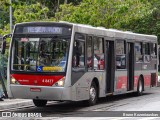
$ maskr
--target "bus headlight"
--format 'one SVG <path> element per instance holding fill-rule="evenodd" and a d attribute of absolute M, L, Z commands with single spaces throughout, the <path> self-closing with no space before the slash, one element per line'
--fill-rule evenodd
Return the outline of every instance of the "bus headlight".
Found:
<path fill-rule="evenodd" d="M 11 84 L 19 84 L 19 82 L 13 77 L 11 77 L 11 82 L 10 80 Z"/>
<path fill-rule="evenodd" d="M 64 86 L 65 78 L 64 76 L 63 78 L 61 78 L 57 83 L 56 81 L 55 86 L 63 87 Z"/>

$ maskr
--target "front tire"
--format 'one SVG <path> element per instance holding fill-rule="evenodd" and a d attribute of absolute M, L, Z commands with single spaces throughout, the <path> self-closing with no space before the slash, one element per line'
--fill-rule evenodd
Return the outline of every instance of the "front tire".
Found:
<path fill-rule="evenodd" d="M 33 99 L 33 101 L 34 105 L 38 107 L 42 107 L 46 106 L 47 102 L 47 100 L 39 100 Z"/>
<path fill-rule="evenodd" d="M 96 82 L 92 82 L 89 92 L 89 95 L 88 106 L 91 106 L 96 104 L 98 97 L 98 89 L 95 83 Z"/>
<path fill-rule="evenodd" d="M 138 82 L 137 93 L 138 97 L 139 96 L 143 94 L 143 84 L 141 76 Z"/>

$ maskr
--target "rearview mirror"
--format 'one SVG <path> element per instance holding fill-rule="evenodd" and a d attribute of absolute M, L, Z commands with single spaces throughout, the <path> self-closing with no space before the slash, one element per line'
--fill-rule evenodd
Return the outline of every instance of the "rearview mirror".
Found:
<path fill-rule="evenodd" d="M 5 54 L 6 45 L 6 41 L 3 41 L 1 47 L 1 54 Z"/>
<path fill-rule="evenodd" d="M 6 46 L 6 38 L 11 38 L 12 36 L 12 34 L 7 34 L 5 35 L 4 35 L 2 39 L 1 50 L 1 54 L 5 54 Z"/>

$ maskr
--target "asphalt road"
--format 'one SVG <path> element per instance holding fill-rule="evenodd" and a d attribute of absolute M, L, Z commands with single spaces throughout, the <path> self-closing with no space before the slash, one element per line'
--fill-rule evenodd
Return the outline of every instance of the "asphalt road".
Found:
<path fill-rule="evenodd" d="M 63 117 L 88 117 L 103 117 L 107 116 L 114 117 L 121 116 L 125 113 L 129 116 L 124 116 L 127 117 L 131 117 L 132 113 L 146 113 L 144 112 L 159 114 L 159 118 L 160 116 L 160 87 L 158 87 L 147 91 L 146 90 L 142 96 L 137 96 L 133 93 L 126 94 L 122 95 L 112 96 L 107 96 L 109 97 L 99 99 L 99 101 L 96 105 L 88 107 L 83 104 L 86 102 L 51 102 L 45 107 L 39 108 L 35 107 L 31 107 L 19 109 L 11 110 L 9 111 L 11 112 L 26 113 L 24 112 L 31 113 L 41 113 L 43 117 L 52 117 L 56 118 Z"/>

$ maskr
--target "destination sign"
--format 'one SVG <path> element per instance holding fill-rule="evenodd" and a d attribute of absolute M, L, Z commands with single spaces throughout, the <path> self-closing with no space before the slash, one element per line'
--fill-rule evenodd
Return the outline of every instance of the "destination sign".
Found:
<path fill-rule="evenodd" d="M 15 33 L 16 34 L 56 34 L 60 35 L 62 34 L 67 35 L 71 35 L 71 31 L 72 31 L 70 27 L 64 27 L 50 26 L 18 26 L 17 28 L 16 26 Z"/>
<path fill-rule="evenodd" d="M 24 27 L 27 29 L 27 33 L 49 33 L 58 34 L 62 34 L 62 28 L 58 27 L 42 27 L 36 26 L 38 27 Z"/>

